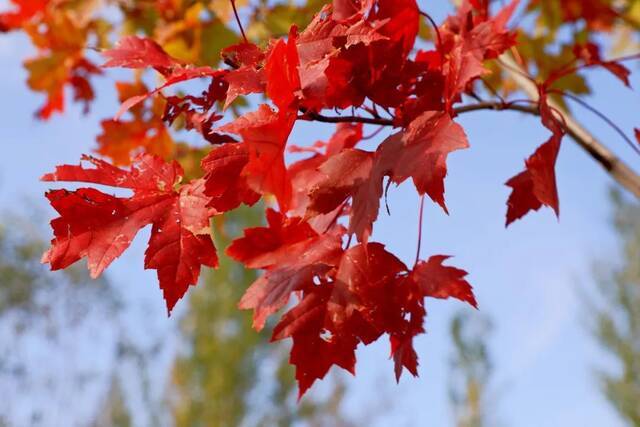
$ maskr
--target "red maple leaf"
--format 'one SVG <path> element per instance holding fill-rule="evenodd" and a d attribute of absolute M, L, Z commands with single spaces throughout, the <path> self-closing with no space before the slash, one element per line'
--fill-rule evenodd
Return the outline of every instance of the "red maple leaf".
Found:
<path fill-rule="evenodd" d="M 396 161 L 393 167 L 393 179 L 396 183 L 400 183 L 411 176 L 419 194 L 427 194 L 447 212 L 444 196 L 444 180 L 447 174 L 447 157 L 452 151 L 469 148 L 466 135 L 461 126 L 454 122 L 447 113 L 427 112 L 413 120 L 402 136 L 401 143 L 395 142 L 397 148 Z"/>
<path fill-rule="evenodd" d="M 218 131 L 240 135 L 249 153 L 249 161 L 243 170 L 243 174 L 252 189 L 260 193 L 270 193 L 275 195 L 283 212 L 288 211 L 292 193 L 291 182 L 284 161 L 284 154 L 287 141 L 296 119 L 295 113 L 276 113 L 268 105 L 262 104 L 256 112 L 249 113 L 224 126 L 220 127 Z"/>
<path fill-rule="evenodd" d="M 273 339 L 278 340 L 288 337 L 294 339 L 290 362 L 295 365 L 301 395 L 312 385 L 315 380 L 323 378 L 333 365 L 337 365 L 352 373 L 355 372 L 355 349 L 359 341 L 368 344 L 376 340 L 385 330 L 385 325 L 389 316 L 386 310 L 387 304 L 393 296 L 394 288 L 398 275 L 406 271 L 404 264 L 384 249 L 383 245 L 374 242 L 366 245 L 358 245 L 344 252 L 337 267 L 330 276 L 318 277 L 319 285 L 311 284 L 304 290 L 302 301 L 284 315 L 274 330 Z"/>
<path fill-rule="evenodd" d="M 265 64 L 266 92 L 269 97 L 281 112 L 296 108 L 295 104 L 300 90 L 300 76 L 298 70 L 300 61 L 298 56 L 297 39 L 297 28 L 292 25 L 287 42 L 281 39 L 277 41 L 270 51 Z"/>
<path fill-rule="evenodd" d="M 456 268 L 442 265 L 450 256 L 439 255 L 433 256 L 426 262 L 419 262 L 413 270 L 411 277 L 424 297 L 438 298 L 440 299 L 455 298 L 468 303 L 477 309 L 477 303 L 470 284 L 465 279 L 467 272 Z"/>
<path fill-rule="evenodd" d="M 205 178 L 205 193 L 210 199 L 209 206 L 221 213 L 235 209 L 243 203 L 250 206 L 256 203 L 261 196 L 251 189 L 242 173 L 249 160 L 249 154 L 245 145 L 229 143 L 213 150 L 201 161 L 202 168 L 206 173 Z"/>
<path fill-rule="evenodd" d="M 47 197 L 60 216 L 51 222 L 55 237 L 52 241 L 52 246 L 43 257 L 43 261 L 51 265 L 52 270 L 62 269 L 86 256 L 91 277 L 96 277 L 128 248 L 131 242 L 140 229 L 151 224 L 152 231 L 145 257 L 145 268 L 156 270 L 169 313 L 191 284 L 196 285 L 202 265 L 213 267 L 217 266 L 217 257 L 210 233 L 209 217 L 214 213 L 207 207 L 208 199 L 203 195 L 204 181 L 198 180 L 179 186 L 183 172 L 177 163 L 169 163 L 150 155 L 144 155 L 139 157 L 130 170 L 124 170 L 92 157 L 84 156 L 83 160 L 91 163 L 95 168 L 85 168 L 81 166 L 59 166 L 54 173 L 45 175 L 42 179 L 49 182 L 56 181 L 86 182 L 133 190 L 133 196 L 126 198 L 109 195 L 92 188 L 82 188 L 75 191 L 55 190 L 48 192 Z"/>
<path fill-rule="evenodd" d="M 265 56 L 258 46 L 252 43 L 242 43 L 223 49 L 222 56 L 225 62 L 229 64 L 234 68 L 227 73 L 224 78 L 229 85 L 227 95 L 224 106 L 225 110 L 239 95 L 247 95 L 253 93 L 261 93 L 265 91 L 266 79 L 262 62 L 264 61 Z"/>
<path fill-rule="evenodd" d="M 574 46 L 574 53 L 576 57 L 584 61 L 586 66 L 598 66 L 602 67 L 611 73 L 623 82 L 626 86 L 630 87 L 629 77 L 631 73 L 627 67 L 616 61 L 607 61 L 602 59 L 599 46 L 593 43 L 586 43 L 584 44 L 578 44 Z"/>
<path fill-rule="evenodd" d="M 505 183 L 513 189 L 507 203 L 508 207 L 506 222 L 507 226 L 521 218 L 529 212 L 538 210 L 543 206 L 551 207 L 559 217 L 559 203 L 555 172 L 555 167 L 564 133 L 562 125 L 556 116 L 554 110 L 549 106 L 546 93 L 540 88 L 540 112 L 543 124 L 553 133 L 550 139 L 536 150 L 536 152 L 525 161 L 525 170 Z"/>
<path fill-rule="evenodd" d="M 146 68 L 153 68 L 165 76 L 169 76 L 176 68 L 183 68 L 179 61 L 167 54 L 161 46 L 152 39 L 134 36 L 126 36 L 119 41 L 114 48 L 104 52 L 103 55 L 107 60 L 102 67 L 117 67 L 137 69 Z"/>

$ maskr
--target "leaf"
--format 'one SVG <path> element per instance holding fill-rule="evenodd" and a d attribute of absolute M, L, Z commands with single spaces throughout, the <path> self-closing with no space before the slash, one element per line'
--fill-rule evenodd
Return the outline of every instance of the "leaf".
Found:
<path fill-rule="evenodd" d="M 383 327 L 387 316 L 385 309 L 392 296 L 393 287 L 399 274 L 406 271 L 406 266 L 385 250 L 383 245 L 375 243 L 366 245 L 358 245 L 344 252 L 333 279 L 320 278 L 320 284 L 306 288 L 301 302 L 284 315 L 274 330 L 272 340 L 279 340 L 289 337 L 293 338 L 293 345 L 290 362 L 296 366 L 296 378 L 299 382 L 300 396 L 318 379 L 322 379 L 333 365 L 337 365 L 350 372 L 355 374 L 355 349 L 359 341 L 367 344 L 376 340 L 384 331 Z"/>
<path fill-rule="evenodd" d="M 468 303 L 477 309 L 477 303 L 470 284 L 465 279 L 467 272 L 453 267 L 443 266 L 442 263 L 451 257 L 441 255 L 431 257 L 427 262 L 421 262 L 417 264 L 412 273 L 412 278 L 415 282 L 424 297 L 438 298 L 440 299 L 455 298 Z"/>
<path fill-rule="evenodd" d="M 238 96 L 251 94 L 252 93 L 263 93 L 265 90 L 265 78 L 263 70 L 257 70 L 252 67 L 242 67 L 238 69 L 230 71 L 224 78 L 229 85 L 229 87 L 224 105 L 224 109 L 227 109 L 235 100 Z"/>
<path fill-rule="evenodd" d="M 96 138 L 99 145 L 98 153 L 111 159 L 115 165 L 129 165 L 134 157 L 141 149 L 145 152 L 157 155 L 163 158 L 168 158 L 173 152 L 173 141 L 162 124 L 155 128 L 149 128 L 147 124 L 135 121 L 129 122 L 118 122 L 111 120 L 101 121 L 102 133 Z"/>
<path fill-rule="evenodd" d="M 245 145 L 229 143 L 213 150 L 201 161 L 202 168 L 206 173 L 205 178 L 205 193 L 210 199 L 209 206 L 221 213 L 235 209 L 243 203 L 250 206 L 256 203 L 261 196 L 251 189 L 242 173 L 249 160 L 249 154 Z"/>
<path fill-rule="evenodd" d="M 393 180 L 398 184 L 411 176 L 419 194 L 427 194 L 448 213 L 444 198 L 444 180 L 447 174 L 447 157 L 451 152 L 469 147 L 466 135 L 461 126 L 454 122 L 447 113 L 425 112 L 411 123 L 402 136 L 402 145 L 397 156 L 396 163 L 393 168 Z"/>
<path fill-rule="evenodd" d="M 320 235 L 312 229 L 310 225 L 299 218 L 287 218 L 272 210 L 267 210 L 268 227 L 262 227 L 245 230 L 244 237 L 235 240 L 227 250 L 229 256 L 251 268 L 263 268 L 268 270 L 265 274 L 254 282 L 245 294 L 239 304 L 240 309 L 254 309 L 254 328 L 261 330 L 264 326 L 267 317 L 285 306 L 292 292 L 305 290 L 314 285 L 313 279 L 328 272 L 331 265 L 335 265 L 341 254 L 341 231 Z"/>
<path fill-rule="evenodd" d="M 237 134 L 241 137 L 249 153 L 249 160 L 242 173 L 253 190 L 263 194 L 268 193 L 275 195 L 283 212 L 288 211 L 292 193 L 291 182 L 284 161 L 284 153 L 287 141 L 296 119 L 296 115 L 291 113 L 281 114 L 275 112 L 263 103 L 256 112 L 249 113 L 224 126 L 220 127 L 217 131 Z"/>
<path fill-rule="evenodd" d="M 309 192 L 310 204 L 308 208 L 308 215 L 325 214 L 331 212 L 341 205 L 348 197 L 352 197 L 361 185 L 370 177 L 374 159 L 373 153 L 355 149 L 347 149 L 328 158 L 319 168 L 319 172 L 326 176 Z"/>
<path fill-rule="evenodd" d="M 630 87 L 630 82 L 629 77 L 631 73 L 629 69 L 620 63 L 615 61 L 605 61 L 601 58 L 599 46 L 593 43 L 587 43 L 585 44 L 579 44 L 575 45 L 573 50 L 576 57 L 584 61 L 585 65 L 590 66 L 600 66 L 607 70 L 621 81 L 628 87 Z"/>
<path fill-rule="evenodd" d="M 39 13 L 43 12 L 49 3 L 49 0 L 10 0 L 16 7 L 16 9 L 6 12 L 0 14 L 0 32 L 6 32 L 20 28 L 25 22 L 31 19 Z"/>
<path fill-rule="evenodd" d="M 47 194 L 52 206 L 61 215 L 51 222 L 55 237 L 52 241 L 52 247 L 43 255 L 43 261 L 51 265 L 52 270 L 62 269 L 86 256 L 92 277 L 97 277 L 117 258 L 126 250 L 139 230 L 149 224 L 153 225 L 149 245 L 145 254 L 145 268 L 156 270 L 169 313 L 184 294 L 189 286 L 197 283 L 201 266 L 216 267 L 218 261 L 209 230 L 209 218 L 213 213 L 206 207 L 208 200 L 203 193 L 203 183 L 200 179 L 178 187 L 183 172 L 177 163 L 167 163 L 151 155 L 140 156 L 130 170 L 119 169 L 93 157 L 86 156 L 82 159 L 92 164 L 95 168 L 85 168 L 81 166 L 59 166 L 53 174 L 46 174 L 42 179 L 49 182 L 58 181 L 86 182 L 133 190 L 133 196 L 127 198 L 112 196 L 91 188 L 82 188 L 75 191 L 53 190 Z"/>
<path fill-rule="evenodd" d="M 170 56 L 163 50 L 161 46 L 151 39 L 134 36 L 126 36 L 117 43 L 115 48 L 106 51 L 102 54 L 107 60 L 102 67 L 119 67 L 136 69 L 153 68 L 166 77 L 173 73 L 175 69 L 183 67 L 178 61 Z"/>
<path fill-rule="evenodd" d="M 555 172 L 555 167 L 564 133 L 562 126 L 555 117 L 554 113 L 548 103 L 546 94 L 541 93 L 540 102 L 540 110 L 543 124 L 553 132 L 550 139 L 536 150 L 534 154 L 525 161 L 525 170 L 505 183 L 513 189 L 507 203 L 508 207 L 506 222 L 507 226 L 521 218 L 529 212 L 538 210 L 543 206 L 551 207 L 559 217 L 559 203 Z"/>
<path fill-rule="evenodd" d="M 373 224 L 378 216 L 379 202 L 383 192 L 382 186 L 384 177 L 388 169 L 385 162 L 392 161 L 390 157 L 381 157 L 379 152 L 373 153 L 355 149 L 346 149 L 341 152 L 328 158 L 319 168 L 319 172 L 325 176 L 312 189 L 309 194 L 310 200 L 306 215 L 310 217 L 331 212 L 343 204 L 347 199 L 352 198 L 352 207 L 350 215 L 349 233 L 355 233 L 360 242 L 366 242 L 371 234 Z"/>
<path fill-rule="evenodd" d="M 246 229 L 243 237 L 234 241 L 227 249 L 227 254 L 232 258 L 242 263 L 249 268 L 266 268 L 275 266 L 281 263 L 287 263 L 295 254 L 291 247 L 300 243 L 305 242 L 318 236 L 308 223 L 299 218 L 289 218 L 269 208 L 266 212 L 268 227 L 262 227 Z"/>
<path fill-rule="evenodd" d="M 267 58 L 265 66 L 266 88 L 266 93 L 280 111 L 285 111 L 296 108 L 294 104 L 297 98 L 297 94 L 300 90 L 300 77 L 298 71 L 299 61 L 297 44 L 297 28 L 292 25 L 287 42 L 280 39 L 272 48 Z"/>
<path fill-rule="evenodd" d="M 332 366 L 336 365 L 355 375 L 356 356 L 355 352 L 358 342 L 356 338 L 346 333 L 331 333 L 325 329 L 326 309 L 331 292 L 331 288 L 327 287 L 319 291 L 306 294 L 300 303 L 294 308 L 285 314 L 274 330 L 272 340 L 276 341 L 289 337 L 293 340 L 289 362 L 296 367 L 296 378 L 299 389 L 299 397 L 300 399 L 316 380 L 324 378 Z"/>
<path fill-rule="evenodd" d="M 471 7 L 467 1 L 458 9 L 457 15 L 450 17 L 440 29 L 444 41 L 441 49 L 446 48 L 446 52 L 439 51 L 441 55 L 445 52 L 447 57 L 443 64 L 443 74 L 445 78 L 445 98 L 447 110 L 451 110 L 451 105 L 459 100 L 460 95 L 465 92 L 471 83 L 478 78 L 488 73 L 483 64 L 484 60 L 496 58 L 516 43 L 515 33 L 507 29 L 506 26 L 518 3 L 518 0 L 514 0 L 500 11 L 496 16 L 489 18 L 488 15 L 473 20 Z"/>
<path fill-rule="evenodd" d="M 215 70 L 209 67 L 200 67 L 196 68 L 179 68 L 168 75 L 164 84 L 146 94 L 134 96 L 124 101 L 113 119 L 117 120 L 130 109 L 160 92 L 166 88 L 182 82 L 199 78 L 205 78 L 209 77 L 215 79 L 220 77 L 226 73 L 223 71 Z"/>
<path fill-rule="evenodd" d="M 250 43 L 241 43 L 224 49 L 222 55 L 224 60 L 235 68 L 227 73 L 224 79 L 228 82 L 229 86 L 224 106 L 226 110 L 236 98 L 241 95 L 247 95 L 251 93 L 261 93 L 265 91 L 266 80 L 262 62 L 265 56 L 257 45 Z"/>

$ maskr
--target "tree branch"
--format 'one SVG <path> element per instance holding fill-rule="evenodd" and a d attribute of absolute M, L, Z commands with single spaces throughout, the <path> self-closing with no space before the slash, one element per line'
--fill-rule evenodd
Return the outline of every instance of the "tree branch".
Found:
<path fill-rule="evenodd" d="M 497 111 L 503 111 L 507 110 L 520 112 L 533 115 L 539 115 L 538 108 L 534 105 L 525 106 L 507 102 L 495 101 L 486 101 L 482 102 L 461 106 L 454 109 L 456 114 L 463 114 L 482 110 Z M 307 112 L 297 117 L 301 120 L 322 122 L 323 123 L 361 123 L 381 126 L 398 127 L 391 119 L 379 118 L 373 118 L 357 116 L 326 116 L 316 113 Z"/>

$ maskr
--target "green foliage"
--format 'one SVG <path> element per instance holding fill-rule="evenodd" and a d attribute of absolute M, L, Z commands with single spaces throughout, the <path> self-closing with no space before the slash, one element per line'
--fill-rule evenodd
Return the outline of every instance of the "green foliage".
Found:
<path fill-rule="evenodd" d="M 490 356 L 487 346 L 487 338 L 491 331 L 492 326 L 488 319 L 477 314 L 461 311 L 452 319 L 450 331 L 454 347 L 454 352 L 451 363 L 450 399 L 453 406 L 457 427 L 485 427 L 490 424 L 487 408 L 487 387 L 492 371 Z"/>
<path fill-rule="evenodd" d="M 131 427 L 133 426 L 130 414 L 126 404 L 124 394 L 117 378 L 114 376 L 106 399 L 105 399 L 100 411 L 91 427 Z"/>
<path fill-rule="evenodd" d="M 594 333 L 598 340 L 618 362 L 619 368 L 616 372 L 601 372 L 600 376 L 602 389 L 607 398 L 626 422 L 631 426 L 640 426 L 640 215 L 640 205 L 626 201 L 619 193 L 614 193 L 615 217 L 614 225 L 621 242 L 622 263 L 615 267 L 609 268 L 605 274 L 600 274 L 599 287 L 601 304 L 597 312 Z"/>

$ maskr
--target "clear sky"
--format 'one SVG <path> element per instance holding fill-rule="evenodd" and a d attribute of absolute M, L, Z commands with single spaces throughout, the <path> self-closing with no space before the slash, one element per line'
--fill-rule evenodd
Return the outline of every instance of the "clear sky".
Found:
<path fill-rule="evenodd" d="M 599 166 L 569 139 L 564 141 L 557 169 L 561 206 L 560 222 L 549 209 L 532 214 L 505 231 L 504 220 L 508 190 L 502 183 L 523 169 L 523 160 L 547 139 L 547 132 L 536 120 L 513 113 L 484 113 L 459 118 L 467 131 L 472 149 L 450 155 L 447 199 L 450 216 L 446 216 L 437 206 L 429 205 L 425 214 L 423 256 L 438 254 L 454 255 L 451 264 L 469 271 L 482 312 L 491 317 L 496 328 L 489 344 L 496 371 L 491 386 L 496 419 L 504 426 L 527 427 L 551 426 L 616 427 L 623 425 L 597 389 L 595 368 L 617 369 L 593 341 L 587 330 L 591 317 L 584 303 L 584 295 L 593 293 L 594 286 L 591 268 L 593 259 L 616 259 L 616 243 L 608 222 L 611 209 L 607 194 L 612 182 Z M 52 216 L 42 195 L 49 185 L 38 182 L 38 177 L 61 163 L 77 163 L 81 153 L 91 152 L 100 119 L 111 116 L 117 109 L 108 77 L 98 87 L 98 102 L 87 117 L 75 105 L 49 122 L 34 121 L 33 113 L 43 100 L 27 90 L 21 60 L 30 49 L 22 36 L 0 36 L 0 94 L 0 125 L 3 154 L 0 158 L 0 206 L 4 211 L 25 209 L 25 200 Z M 449 318 L 462 304 L 452 301 L 428 301 L 427 335 L 417 339 L 421 378 L 403 377 L 399 386 L 395 385 L 392 362 L 388 360 L 388 343 L 383 340 L 359 352 L 358 377 L 348 380 L 351 388 L 347 408 L 357 414 L 388 405 L 376 426 L 442 426 L 452 424 L 447 392 L 448 368 L 450 355 Z M 132 248 L 109 269 L 131 308 L 126 326 L 133 338 L 144 341 L 162 336 L 176 327 L 176 318 L 167 319 L 154 272 L 142 271 L 145 236 L 139 236 Z M 373 238 L 386 244 L 408 263 L 415 254 L 418 198 L 410 184 L 390 191 L 391 218 L 382 213 Z M 640 125 L 637 111 L 640 95 L 626 89 L 605 73 L 593 72 L 591 81 L 598 93 L 589 101 L 628 131 Z M 638 171 L 640 162 L 614 133 L 590 113 L 578 109 L 576 116 Z M 332 127 L 304 124 L 296 127 L 292 141 L 306 144 L 330 135 Z M 446 2 L 440 1 L 424 7 L 438 17 L 443 17 Z M 633 78 L 634 86 L 640 87 L 640 78 Z"/>

